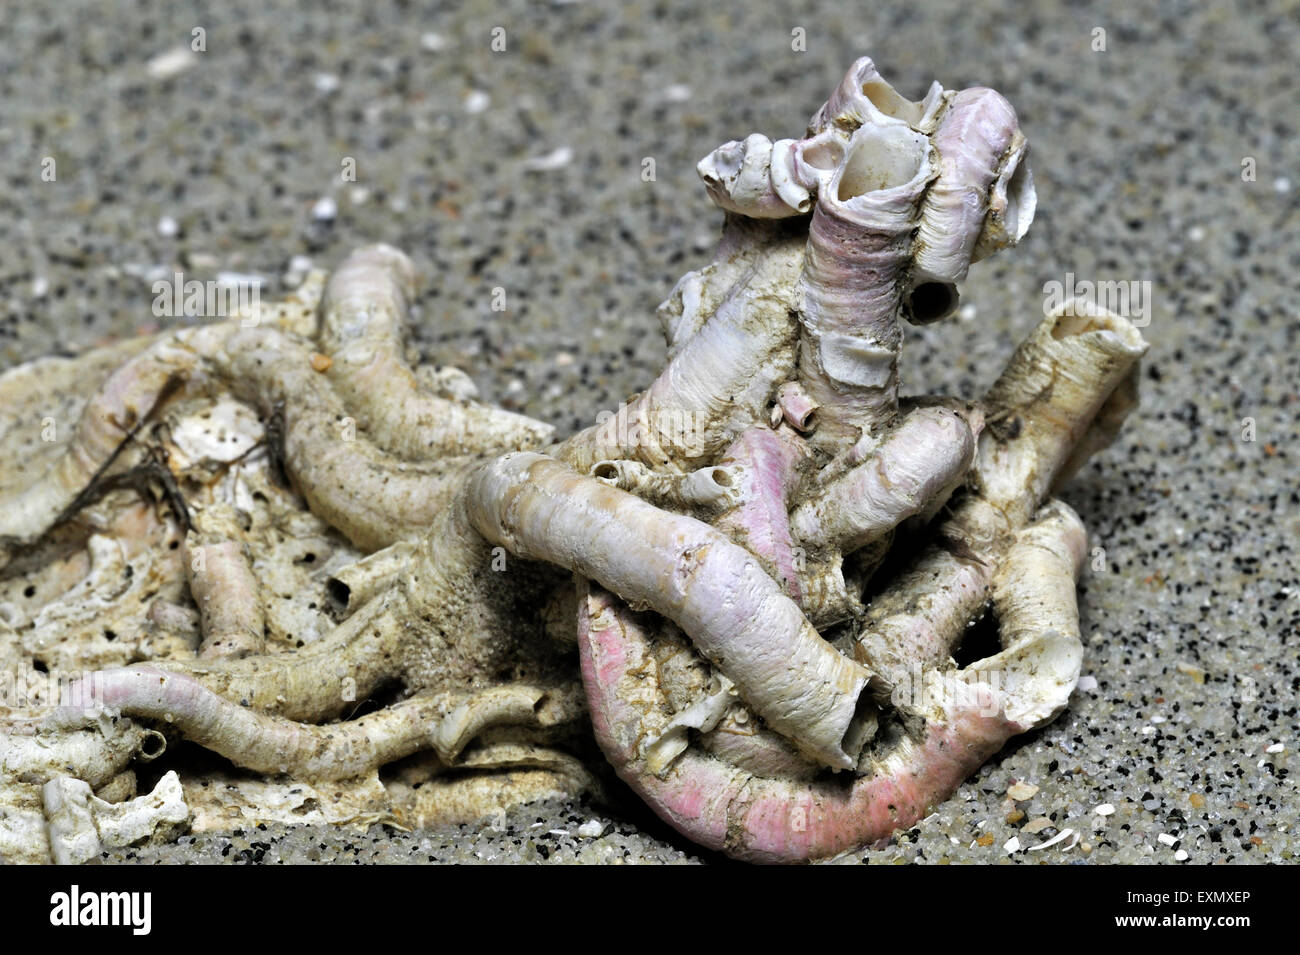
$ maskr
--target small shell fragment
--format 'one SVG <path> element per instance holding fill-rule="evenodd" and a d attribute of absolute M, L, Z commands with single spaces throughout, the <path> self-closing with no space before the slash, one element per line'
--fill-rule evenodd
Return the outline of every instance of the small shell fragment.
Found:
<path fill-rule="evenodd" d="M 1029 799 L 1038 793 L 1039 789 L 1035 784 L 1019 781 L 1009 786 L 1007 790 L 1007 795 L 1013 799 L 1019 801 L 1024 801 Z"/>
<path fill-rule="evenodd" d="M 561 146 L 546 154 L 529 158 L 521 161 L 520 168 L 527 171 L 550 171 L 562 168 L 570 163 L 574 157 L 574 150 L 567 146 Z"/>
<path fill-rule="evenodd" d="M 198 57 L 188 46 L 179 46 L 152 57 L 146 64 L 146 71 L 151 78 L 159 80 L 166 80 L 178 75 L 197 65 Z"/>
<path fill-rule="evenodd" d="M 591 839 L 600 837 L 604 832 L 606 827 L 604 822 L 598 819 L 593 819 L 584 823 L 577 828 L 576 833 L 579 837 Z"/>
<path fill-rule="evenodd" d="M 1050 839 L 1037 845 L 1028 847 L 1028 851 L 1035 851 L 1048 848 L 1061 842 L 1073 835 L 1074 829 L 1066 828 Z"/>

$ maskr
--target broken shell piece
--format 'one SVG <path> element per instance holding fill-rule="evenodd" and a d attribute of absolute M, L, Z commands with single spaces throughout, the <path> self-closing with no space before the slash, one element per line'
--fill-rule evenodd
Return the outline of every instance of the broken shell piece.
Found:
<path fill-rule="evenodd" d="M 690 731 L 708 732 L 716 727 L 735 700 L 734 685 L 724 677 L 719 680 L 719 687 L 713 692 L 706 695 L 685 710 L 676 713 L 660 731 L 647 734 L 643 750 L 648 772 L 661 776 L 667 772 L 673 761 L 688 748 L 691 742 Z"/>
<path fill-rule="evenodd" d="M 113 804 L 94 795 L 87 782 L 71 777 L 58 777 L 45 784 L 43 792 L 51 857 L 58 864 L 81 864 L 98 856 L 103 849 L 127 847 L 148 840 L 167 841 L 188 825 L 190 814 L 177 773 L 173 770 L 163 775 L 150 794 Z"/>

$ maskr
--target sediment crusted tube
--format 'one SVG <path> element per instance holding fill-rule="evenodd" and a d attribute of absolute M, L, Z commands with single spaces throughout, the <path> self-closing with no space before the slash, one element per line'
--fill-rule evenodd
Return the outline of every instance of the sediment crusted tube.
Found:
<path fill-rule="evenodd" d="M 903 416 L 861 464 L 817 490 L 793 511 L 789 520 L 794 533 L 807 547 L 848 554 L 882 537 L 906 519 L 918 514 L 946 496 L 962 481 L 974 457 L 976 443 L 967 419 L 956 410 L 923 407 Z"/>
<path fill-rule="evenodd" d="M 361 607 L 320 641 L 288 653 L 266 654 L 239 659 L 152 664 L 158 670 L 192 676 L 215 693 L 251 709 L 307 723 L 334 718 L 369 695 L 399 669 L 405 646 L 417 636 L 409 621 L 409 607 L 405 593 L 395 590 Z"/>
<path fill-rule="evenodd" d="M 258 586 L 249 558 L 242 543 L 230 540 L 200 543 L 198 535 L 191 532 L 186 541 L 184 560 L 191 594 L 200 611 L 202 634 L 199 656 L 206 659 L 233 658 L 261 652 L 265 645 L 265 617 Z"/>
<path fill-rule="evenodd" d="M 453 458 L 425 463 L 406 462 L 382 451 L 355 430 L 357 424 L 313 362 L 311 353 L 292 336 L 272 326 L 245 328 L 235 321 L 190 328 L 162 338 L 114 372 L 87 405 L 78 424 L 76 436 L 52 466 L 50 473 L 0 506 L 0 541 L 7 547 L 31 542 L 45 532 L 114 456 L 135 427 L 148 416 L 174 383 L 211 374 L 226 381 L 238 396 L 258 406 L 265 415 L 283 415 L 286 470 L 315 513 L 338 528 L 358 546 L 368 551 L 420 534 L 461 483 L 465 459 Z"/>
<path fill-rule="evenodd" d="M 523 557 L 554 563 L 602 583 L 633 604 L 651 608 L 677 623 L 702 653 L 735 683 L 742 697 L 773 727 L 828 767 L 854 767 L 874 713 L 861 707 L 869 674 L 830 647 L 753 556 L 718 531 L 694 519 L 666 512 L 544 456 L 525 452 L 507 455 L 480 469 L 471 480 L 468 496 L 471 522 L 488 539 Z"/>
<path fill-rule="evenodd" d="M 451 458 L 419 464 L 405 462 L 386 454 L 355 430 L 355 424 L 323 375 L 313 365 L 308 350 L 274 329 L 249 329 L 235 335 L 211 357 L 238 395 L 256 404 L 265 414 L 283 416 L 284 465 L 295 487 L 307 501 L 312 511 L 342 532 L 352 542 L 368 553 L 423 533 L 438 512 L 446 506 L 463 482 L 468 459 Z"/>
<path fill-rule="evenodd" d="M 77 718 L 62 724 L 58 732 L 43 731 L 29 734 L 10 732 L 0 734 L 0 778 L 6 783 L 42 783 L 59 775 L 73 775 L 96 787 L 105 784 L 124 769 L 127 764 L 147 746 L 157 747 L 161 739 L 157 733 L 121 717 L 104 715 L 92 720 Z"/>
<path fill-rule="evenodd" d="M 156 337 L 144 336 L 90 350 L 75 357 L 54 356 L 39 358 L 0 373 L 0 439 L 11 454 L 4 476 L 0 476 L 0 525 L 9 529 L 0 533 L 0 567 L 7 563 L 5 535 L 14 539 L 7 543 L 18 546 L 34 537 L 65 508 L 80 489 L 88 466 L 92 475 L 99 464 L 92 459 L 63 461 L 77 436 L 76 420 L 82 416 L 101 385 L 127 362 L 153 344 Z M 98 443 L 88 436 L 84 446 L 88 450 Z"/>
<path fill-rule="evenodd" d="M 1051 501 L 1017 534 L 1000 561 L 991 583 L 993 609 L 998 621 L 1002 653 L 972 664 L 968 669 L 978 673 L 999 674 L 1006 716 L 1023 726 L 1038 726 L 1050 721 L 1064 709 L 1079 677 L 1083 654 L 1079 625 L 1077 582 L 1087 554 L 1087 534 L 1077 514 L 1061 501 Z"/>
<path fill-rule="evenodd" d="M 667 344 L 667 356 L 670 361 L 714 314 L 723 301 L 735 293 L 740 285 L 766 257 L 783 245 L 802 242 L 802 231 L 795 224 L 751 219 L 735 214 L 725 214 L 722 232 L 712 258 L 704 267 L 687 273 L 680 278 L 667 299 L 660 303 L 656 310 Z"/>
<path fill-rule="evenodd" d="M 0 376 L 0 407 L 15 388 L 25 391 L 24 401 L 31 401 L 40 392 L 24 387 L 33 375 L 40 376 L 40 386 L 56 394 L 65 389 L 82 394 L 83 382 L 67 383 L 68 375 L 83 375 L 100 384 L 83 405 L 69 440 L 52 442 L 60 448 L 56 457 L 39 474 L 25 473 L 21 463 L 15 471 L 24 478 L 21 482 L 6 482 L 0 493 L 0 567 L 7 563 L 13 550 L 34 542 L 62 517 L 99 473 L 110 465 L 134 430 L 147 420 L 172 389 L 204 374 L 206 357 L 220 350 L 227 337 L 249 324 L 294 331 L 310 331 L 323 278 L 315 272 L 281 303 L 260 310 L 256 315 L 241 314 L 239 321 L 224 321 L 116 343 L 72 359 L 43 359 Z M 55 429 L 67 429 L 66 422 L 54 421 Z M 117 365 L 110 373 L 103 372 L 110 362 Z"/>
<path fill-rule="evenodd" d="M 1120 417 L 1132 407 L 1126 382 L 1147 346 L 1137 328 L 1124 318 L 1099 309 L 1080 316 L 1068 305 L 1042 321 L 1015 353 L 985 398 L 985 423 L 965 493 L 937 531 L 937 541 L 923 550 L 886 590 L 872 598 L 854 655 L 888 683 L 904 679 L 912 666 L 944 666 L 969 623 L 978 617 L 989 601 L 991 578 L 1011 534 L 1026 524 L 1055 487 L 1062 470 L 1080 464 L 1075 453 L 1085 435 L 1114 435 Z M 1090 430 L 1103 407 L 1109 416 L 1102 430 Z"/>
<path fill-rule="evenodd" d="M 99 672 L 96 676 L 98 704 L 137 717 L 164 721 L 192 740 L 245 768 L 268 774 L 287 773 L 307 779 L 347 779 L 424 749 L 436 749 L 450 761 L 473 736 L 490 726 L 530 722 L 544 691 L 527 687 L 494 687 L 479 693 L 419 695 L 351 721 L 314 726 L 258 712 L 216 694 L 190 675 L 147 667 L 132 667 Z M 76 709 L 65 715 L 77 719 Z"/>
<path fill-rule="evenodd" d="M 901 342 L 899 319 L 905 272 L 910 263 L 912 234 L 919 224 L 918 204 L 933 175 L 928 138 L 902 124 L 861 126 L 850 138 L 845 157 L 819 195 L 811 221 L 799 291 L 801 331 L 799 380 L 808 396 L 819 406 L 814 444 L 833 449 L 855 440 L 862 429 L 891 418 L 898 410 L 897 358 Z"/>
<path fill-rule="evenodd" d="M 616 771 L 665 821 L 697 843 L 749 862 L 803 862 L 874 843 L 919 819 L 1022 728 L 1002 715 L 1000 699 L 988 686 L 979 685 L 914 737 L 902 737 L 881 759 L 873 759 L 856 781 L 761 777 L 691 746 L 661 776 L 647 770 L 642 746 L 648 725 L 655 725 L 670 708 L 658 681 L 650 634 L 643 627 L 644 619 L 622 613 L 613 595 L 597 590 L 580 594 L 579 643 L 583 676 L 597 740 Z"/>
<path fill-rule="evenodd" d="M 234 324 L 190 329 L 162 338 L 115 370 L 87 403 L 75 427 L 75 435 L 44 476 L 0 502 L 0 543 L 7 547 L 29 544 L 48 530 L 115 455 L 135 429 L 146 419 L 173 382 L 185 379 L 197 370 L 202 353 L 230 332 Z"/>
<path fill-rule="evenodd" d="M 351 611 L 388 589 L 398 584 L 401 575 L 406 569 L 415 552 L 417 545 L 415 541 L 408 540 L 397 542 L 341 569 L 328 579 L 328 589 L 332 600 L 339 610 Z"/>
<path fill-rule="evenodd" d="M 45 724 L 49 721 L 31 721 L 20 730 L 8 725 L 0 735 L 0 858 L 10 864 L 48 864 L 51 860 L 51 849 L 42 790 L 49 781 L 70 777 L 85 781 L 82 786 L 99 789 L 120 776 L 133 759 L 151 760 L 162 753 L 166 741 L 162 735 L 120 716 L 99 712 L 89 719 L 75 718 L 56 728 Z"/>
<path fill-rule="evenodd" d="M 771 239 L 711 317 L 684 341 L 662 374 L 646 390 L 598 424 L 551 448 L 548 453 L 585 474 L 600 460 L 634 459 L 651 467 L 686 471 L 707 464 L 749 425 L 767 418 L 769 401 L 777 385 L 792 376 L 796 327 L 790 316 L 794 308 L 794 287 L 803 257 L 804 238 L 796 232 Z"/>
<path fill-rule="evenodd" d="M 352 253 L 333 274 L 326 288 L 319 337 L 322 350 L 333 361 L 325 373 L 358 423 L 381 449 L 406 459 L 419 460 L 434 456 L 538 448 L 552 441 L 555 428 L 542 422 L 474 401 L 438 396 L 423 388 L 405 357 L 406 315 L 415 291 L 414 267 L 405 254 L 387 245 L 372 245 Z"/>
<path fill-rule="evenodd" d="M 1017 349 L 985 397 L 988 440 L 980 441 L 972 484 L 981 497 L 997 504 L 1010 520 L 1023 524 L 1049 495 L 1065 465 L 1075 463 L 1073 455 L 1105 406 L 1111 415 L 1126 414 L 1136 405 L 1130 390 L 1129 376 L 1148 346 L 1137 327 L 1120 315 L 1073 300 L 1042 321 Z M 1113 436 L 1119 424 L 1109 419 L 1106 433 Z M 1118 410 L 1111 401 L 1119 388 L 1122 401 Z"/>
<path fill-rule="evenodd" d="M 499 591 L 519 587 L 519 580 L 483 571 L 490 564 L 489 545 L 469 525 L 462 505 L 445 507 L 417 545 L 406 549 L 405 572 L 371 599 L 360 604 L 324 639 L 293 651 L 227 659 L 153 663 L 151 669 L 192 679 L 213 693 L 245 709 L 303 722 L 318 722 L 337 717 L 371 695 L 385 681 L 404 676 L 416 650 L 438 657 L 434 672 L 424 674 L 444 685 L 459 685 L 481 674 L 490 662 L 500 667 L 502 620 L 490 611 L 507 606 Z M 89 693 L 96 693 L 98 672 L 87 677 Z"/>

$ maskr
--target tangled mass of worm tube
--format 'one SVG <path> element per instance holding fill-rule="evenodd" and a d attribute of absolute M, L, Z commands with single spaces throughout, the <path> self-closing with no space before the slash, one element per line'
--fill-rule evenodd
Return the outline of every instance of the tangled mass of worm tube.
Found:
<path fill-rule="evenodd" d="M 9 692 L 0 713 L 0 856 L 13 861 L 87 861 L 106 849 L 251 819 L 410 826 L 479 819 L 524 801 L 600 786 L 585 746 L 593 737 L 616 772 L 665 820 L 696 843 L 753 861 L 809 861 L 874 843 L 920 819 L 1013 736 L 1051 720 L 1066 706 L 1082 662 L 1075 586 L 1087 544 L 1080 518 L 1053 495 L 1092 453 L 1109 444 L 1136 401 L 1136 369 L 1146 343 L 1124 317 L 1071 303 L 1038 324 L 982 398 L 899 397 L 901 322 L 930 323 L 952 315 L 969 265 L 1019 241 L 1033 219 L 1035 195 L 1015 111 L 992 89 L 932 90 L 918 103 L 902 97 L 862 58 L 794 141 L 752 135 L 714 150 L 698 169 L 726 222 L 714 260 L 682 278 L 660 310 L 670 355 L 662 375 L 597 425 L 559 441 L 549 425 L 481 403 L 464 373 L 412 364 L 405 332 L 416 276 L 405 254 L 382 245 L 356 251 L 330 277 L 313 273 L 288 300 L 237 317 L 21 366 L 0 377 L 0 662 Z M 970 623 L 992 610 L 1002 650 L 960 669 L 953 658 Z M 225 760 L 186 758 L 159 775 L 182 739 Z"/>

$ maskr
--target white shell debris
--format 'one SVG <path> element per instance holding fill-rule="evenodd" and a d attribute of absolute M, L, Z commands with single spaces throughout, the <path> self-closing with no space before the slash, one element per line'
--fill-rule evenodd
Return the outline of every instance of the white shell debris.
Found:
<path fill-rule="evenodd" d="M 563 167 L 573 160 L 574 153 L 571 147 L 561 146 L 546 154 L 529 158 L 521 161 L 520 167 L 527 171 L 552 171 Z"/>
<path fill-rule="evenodd" d="M 1024 801 L 1029 799 L 1038 793 L 1039 789 L 1035 784 L 1019 781 L 1009 786 L 1006 794 L 1016 801 Z"/>
<path fill-rule="evenodd" d="M 1178 841 L 1177 837 L 1167 833 L 1162 833 L 1157 836 L 1157 840 L 1161 843 L 1172 848 Z"/>
<path fill-rule="evenodd" d="M 1269 746 L 1265 749 L 1265 753 L 1270 754 L 1274 754 L 1283 753 L 1285 750 L 1285 744 L 1278 742 L 1280 743 L 1275 743 Z"/>
<path fill-rule="evenodd" d="M 1070 828 L 1066 828 L 1050 839 L 1046 841 L 1033 846 L 1028 847 L 1028 851 L 1035 851 L 1045 849 L 1055 845 L 1065 840 L 1074 834 L 1074 830 Z"/>
<path fill-rule="evenodd" d="M 313 267 L 313 262 L 310 257 L 301 254 L 292 256 L 282 279 L 287 286 L 295 288 L 301 284 Z"/>
<path fill-rule="evenodd" d="M 45 784 L 43 793 L 51 853 L 56 864 L 81 864 L 97 856 L 105 848 L 127 847 L 146 839 L 169 838 L 189 822 L 190 814 L 177 773 L 173 770 L 165 774 L 151 793 L 119 803 L 111 803 L 95 796 L 87 782 L 70 777 L 58 777 Z"/>
<path fill-rule="evenodd" d="M 265 279 L 262 275 L 254 273 L 245 273 L 227 270 L 216 273 L 215 280 L 218 285 L 225 286 L 261 287 L 265 283 Z"/>
<path fill-rule="evenodd" d="M 338 211 L 337 202 L 330 196 L 321 197 L 313 206 L 312 211 L 312 217 L 319 221 L 329 221 L 335 219 Z"/>
<path fill-rule="evenodd" d="M 172 439 L 176 447 L 178 466 L 190 466 L 205 462 L 229 463 L 240 459 L 264 438 L 264 429 L 257 417 L 245 404 L 224 396 L 202 412 L 180 418 L 172 428 Z"/>
<path fill-rule="evenodd" d="M 1104 803 L 1095 807 L 1094 811 L 1096 814 L 1104 817 L 1112 815 L 1115 811 L 1115 805 L 1108 803 Z"/>
<path fill-rule="evenodd" d="M 1003 846 L 1004 851 L 1009 855 L 1013 854 L 1021 849 L 1019 838 L 1013 836 Z"/>
<path fill-rule="evenodd" d="M 576 831 L 577 835 L 583 838 L 593 839 L 598 838 L 605 833 L 606 827 L 605 823 L 598 819 L 591 819 L 578 827 Z"/>
<path fill-rule="evenodd" d="M 188 46 L 180 46 L 156 55 L 147 62 L 146 71 L 151 78 L 162 80 L 168 79 L 178 75 L 197 65 L 198 57 Z"/>
<path fill-rule="evenodd" d="M 484 112 L 489 108 L 491 101 L 490 95 L 484 91 L 475 89 L 468 92 L 465 97 L 463 103 L 463 107 L 468 114 L 478 114 Z"/>

